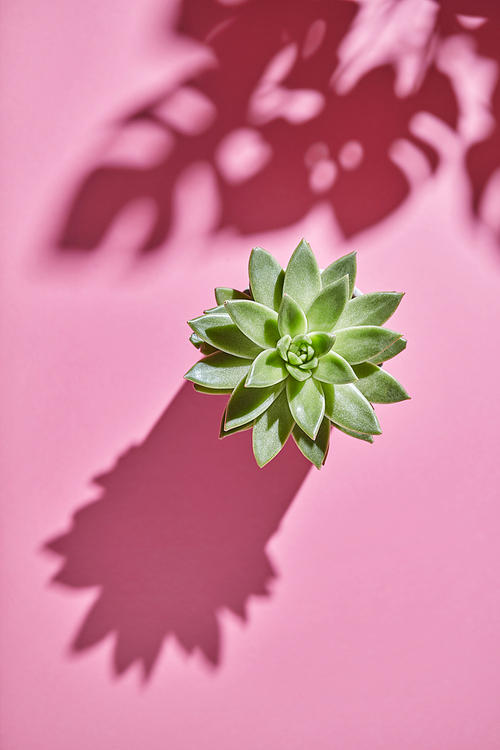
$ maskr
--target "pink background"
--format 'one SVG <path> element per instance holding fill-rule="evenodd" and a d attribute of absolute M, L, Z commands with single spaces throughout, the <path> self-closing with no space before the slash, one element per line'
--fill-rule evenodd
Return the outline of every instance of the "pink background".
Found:
<path fill-rule="evenodd" d="M 163 251 L 139 264 L 134 248 L 145 233 L 151 206 L 139 202 L 119 219 L 97 254 L 57 257 L 54 238 L 75 185 L 100 156 L 117 115 L 182 77 L 209 54 L 189 40 L 164 35 L 173 4 L 151 0 L 51 1 L 7 0 L 3 3 L 2 224 L 2 491 L 1 740 L 3 750 L 161 749 L 276 750 L 494 750 L 500 746 L 500 528 L 499 397 L 500 254 L 492 233 L 470 213 L 470 189 L 462 161 L 464 143 L 423 114 L 413 126 L 438 146 L 441 161 L 433 176 L 413 187 L 407 200 L 384 220 L 345 240 L 330 208 L 320 201 L 303 219 L 283 229 L 251 235 L 216 229 L 217 204 L 210 171 L 203 166 L 187 174 L 177 192 L 175 228 Z M 351 250 L 359 250 L 359 286 L 365 291 L 401 289 L 407 293 L 393 321 L 409 340 L 407 351 L 388 366 L 413 396 L 410 402 L 377 408 L 384 433 L 372 447 L 334 433 L 327 466 L 320 472 L 307 469 L 292 446 L 280 462 L 259 472 L 251 459 L 248 432 L 218 444 L 219 399 L 195 395 L 181 377 L 196 359 L 185 321 L 211 305 L 214 285 L 245 286 L 248 253 L 255 243 L 264 246 L 285 264 L 302 235 L 308 239 L 323 266 Z"/>

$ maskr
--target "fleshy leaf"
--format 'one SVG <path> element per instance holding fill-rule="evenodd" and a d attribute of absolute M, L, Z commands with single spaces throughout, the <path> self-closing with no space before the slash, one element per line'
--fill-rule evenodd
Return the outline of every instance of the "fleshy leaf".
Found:
<path fill-rule="evenodd" d="M 216 348 L 207 343 L 200 337 L 194 332 L 189 338 L 190 342 L 205 356 L 218 351 Z"/>
<path fill-rule="evenodd" d="M 283 292 L 289 294 L 302 308 L 305 311 L 309 306 L 321 289 L 321 282 L 320 273 L 317 261 L 308 243 L 303 239 L 299 244 L 292 255 L 288 264 L 285 274 Z"/>
<path fill-rule="evenodd" d="M 218 287 L 214 290 L 216 301 L 218 306 L 223 306 L 224 302 L 228 300 L 237 299 L 244 299 L 246 300 L 250 299 L 248 295 L 235 289 L 227 287 Z"/>
<path fill-rule="evenodd" d="M 330 421 L 325 417 L 323 419 L 315 440 L 313 440 L 296 424 L 292 431 L 292 436 L 298 447 L 305 457 L 309 460 L 319 469 L 325 463 L 328 452 L 331 427 Z"/>
<path fill-rule="evenodd" d="M 389 292 L 375 292 L 361 295 L 349 300 L 337 324 L 337 328 L 346 328 L 354 326 L 374 325 L 379 326 L 383 325 L 393 314 L 397 308 L 403 296 L 403 293 Z"/>
<path fill-rule="evenodd" d="M 253 297 L 256 301 L 277 312 L 281 303 L 284 279 L 284 272 L 280 265 L 273 256 L 261 247 L 254 247 L 251 253 L 249 261 L 249 278 Z"/>
<path fill-rule="evenodd" d="M 408 341 L 404 338 L 400 338 L 393 344 L 385 350 L 379 354 L 374 357 L 367 359 L 367 362 L 377 365 L 389 360 L 394 357 L 405 349 Z"/>
<path fill-rule="evenodd" d="M 288 377 L 288 373 L 283 360 L 279 353 L 276 349 L 267 349 L 260 353 L 254 361 L 248 374 L 246 381 L 246 387 L 262 387 L 274 385 Z"/>
<path fill-rule="evenodd" d="M 198 317 L 188 322 L 193 331 L 200 336 L 203 340 L 217 349 L 236 356 L 253 359 L 262 351 L 262 347 L 259 346 L 242 333 L 232 320 L 229 315 L 217 314 L 209 314 Z"/>
<path fill-rule="evenodd" d="M 262 415 L 256 419 L 253 431 L 253 449 L 256 460 L 261 468 L 277 455 L 287 440 L 295 423 L 290 411 L 285 390 L 282 392 Z"/>
<path fill-rule="evenodd" d="M 352 430 L 349 430 L 339 425 L 332 423 L 334 427 L 345 434 L 360 440 L 373 444 L 374 440 L 373 436 L 368 434 L 356 432 Z"/>
<path fill-rule="evenodd" d="M 260 388 L 251 388 L 245 387 L 245 377 L 236 387 L 228 403 L 225 424 L 225 431 L 229 430 L 255 420 L 261 414 L 272 404 L 274 400 L 284 388 L 283 382 L 273 386 Z"/>
<path fill-rule="evenodd" d="M 302 363 L 302 361 L 299 356 L 292 351 L 288 351 L 288 362 L 292 365 L 296 366 L 300 366 Z"/>
<path fill-rule="evenodd" d="M 203 343 L 204 344 L 205 343 L 203 339 L 195 333 L 192 333 L 190 337 L 189 336 L 189 341 L 198 349 L 200 349 Z"/>
<path fill-rule="evenodd" d="M 225 302 L 226 309 L 233 321 L 242 332 L 246 336 L 264 349 L 276 347 L 277 342 L 280 337 L 277 323 L 278 317 L 276 312 L 257 302 L 244 300 L 234 300 Z"/>
<path fill-rule="evenodd" d="M 293 344 L 297 344 L 306 343 L 310 345 L 312 344 L 312 342 L 308 334 L 299 334 L 294 337 L 293 338 L 291 343 Z"/>
<path fill-rule="evenodd" d="M 253 422 L 246 423 L 246 424 L 235 427 L 229 430 L 225 430 L 225 422 L 227 411 L 227 406 L 223 413 L 220 428 L 219 435 L 219 439 L 235 434 L 235 433 L 245 431 L 252 428 L 254 424 Z"/>
<path fill-rule="evenodd" d="M 278 313 L 278 327 L 281 336 L 289 335 L 293 337 L 307 332 L 307 319 L 304 312 L 291 296 L 286 293 L 284 293 Z"/>
<path fill-rule="evenodd" d="M 306 313 L 309 330 L 330 332 L 337 322 L 345 306 L 348 299 L 348 275 L 339 280 L 323 288 L 314 299 Z"/>
<path fill-rule="evenodd" d="M 219 305 L 216 307 L 214 307 L 204 310 L 204 314 L 227 314 L 223 305 Z"/>
<path fill-rule="evenodd" d="M 317 382 L 313 378 L 300 382 L 292 378 L 288 378 L 286 382 L 286 389 L 289 406 L 294 419 L 299 426 L 310 438 L 315 439 L 324 415 L 325 405 L 325 401 L 321 384 Z"/>
<path fill-rule="evenodd" d="M 359 391 L 354 384 L 334 385 L 323 383 L 323 387 L 325 402 L 325 413 L 328 418 L 337 425 L 356 432 L 371 434 L 381 434 L 381 430 L 373 408 L 367 400 Z"/>
<path fill-rule="evenodd" d="M 219 395 L 231 394 L 233 390 L 229 388 L 225 389 L 215 389 L 211 388 L 195 383 L 193 383 L 194 390 L 200 393 L 211 395 Z"/>
<path fill-rule="evenodd" d="M 291 342 L 291 338 L 289 335 L 285 335 L 278 341 L 277 345 L 277 349 L 284 361 L 287 361 L 287 354 L 289 346 Z"/>
<path fill-rule="evenodd" d="M 356 277 L 356 253 L 355 251 L 342 257 L 335 261 L 324 270 L 321 276 L 321 282 L 323 287 L 324 287 L 338 280 L 347 274 L 349 277 L 349 299 L 353 295 Z"/>
<path fill-rule="evenodd" d="M 242 379 L 246 377 L 252 363 L 252 361 L 248 359 L 239 358 L 223 352 L 216 352 L 199 361 L 185 374 L 184 378 L 192 382 L 210 389 L 225 390 L 231 390 L 235 388 Z"/>
<path fill-rule="evenodd" d="M 323 356 L 331 350 L 336 338 L 335 334 L 320 331 L 308 332 L 308 336 L 310 339 L 315 353 L 318 358 Z"/>
<path fill-rule="evenodd" d="M 386 349 L 402 336 L 394 331 L 376 326 L 360 326 L 353 328 L 349 328 L 336 331 L 336 339 L 334 347 L 335 351 L 339 354 L 351 364 L 358 364 L 375 356 Z"/>
<path fill-rule="evenodd" d="M 410 397 L 401 384 L 391 375 L 386 371 L 367 362 L 354 366 L 354 370 L 359 379 L 355 384 L 358 389 L 371 403 L 395 403 L 409 399 Z"/>
<path fill-rule="evenodd" d="M 355 372 L 344 358 L 335 352 L 330 351 L 319 360 L 318 366 L 313 376 L 320 381 L 333 384 L 345 384 L 354 382 L 357 377 Z"/>
<path fill-rule="evenodd" d="M 311 377 L 311 370 L 304 370 L 291 364 L 287 362 L 285 366 L 288 372 L 296 381 L 301 382 Z"/>
<path fill-rule="evenodd" d="M 301 369 L 309 370 L 313 370 L 314 369 L 318 366 L 319 362 L 318 358 L 314 357 L 313 359 L 308 362 L 304 362 L 301 366 Z"/>

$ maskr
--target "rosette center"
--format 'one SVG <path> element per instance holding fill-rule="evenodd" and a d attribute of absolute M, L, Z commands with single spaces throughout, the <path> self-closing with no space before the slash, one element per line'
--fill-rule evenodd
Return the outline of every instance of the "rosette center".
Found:
<path fill-rule="evenodd" d="M 278 350 L 283 360 L 293 366 L 305 370 L 311 370 L 318 366 L 318 359 L 314 350 L 311 338 L 305 334 L 299 334 L 292 339 L 289 335 L 283 336 L 278 343 Z"/>

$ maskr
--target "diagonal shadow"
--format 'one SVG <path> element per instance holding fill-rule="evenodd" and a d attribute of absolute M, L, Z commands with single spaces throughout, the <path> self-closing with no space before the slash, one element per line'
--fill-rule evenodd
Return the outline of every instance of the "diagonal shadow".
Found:
<path fill-rule="evenodd" d="M 217 428 L 224 406 L 224 397 L 200 395 L 186 382 L 142 444 L 131 448 L 119 458 L 114 468 L 94 479 L 103 496 L 76 511 L 70 531 L 48 542 L 45 547 L 65 559 L 53 581 L 71 589 L 99 587 L 99 595 L 81 625 L 72 643 L 72 652 L 83 652 L 113 633 L 117 636 L 113 667 L 118 676 L 136 661 L 142 662 L 145 678 L 149 678 L 165 640 L 172 635 L 188 655 L 198 648 L 212 666 L 219 665 L 221 636 L 217 615 L 225 607 L 245 621 L 247 602 L 251 596 L 269 597 L 268 583 L 277 576 L 265 550 L 311 466 L 291 442 L 274 461 L 260 470 L 254 461 L 249 431 L 218 441 Z"/>

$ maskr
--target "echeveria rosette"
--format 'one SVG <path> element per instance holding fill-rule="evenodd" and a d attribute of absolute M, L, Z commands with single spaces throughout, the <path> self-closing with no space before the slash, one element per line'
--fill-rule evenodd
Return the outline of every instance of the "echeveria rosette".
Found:
<path fill-rule="evenodd" d="M 308 243 L 303 239 L 294 252 L 285 271 L 267 251 L 259 247 L 253 248 L 249 263 L 250 290 L 243 292 L 223 287 L 215 289 L 216 305 L 188 323 L 193 331 L 190 341 L 206 356 L 192 367 L 185 376 L 199 392 L 231 395 L 222 418 L 220 437 L 253 427 L 253 449 L 258 464 L 262 467 L 278 454 L 290 435 L 304 455 L 318 468 L 325 464 L 332 425 L 350 436 L 370 442 L 382 432 L 371 403 L 392 403 L 410 398 L 400 383 L 379 366 L 405 349 L 406 342 L 399 333 L 381 326 L 395 311 L 403 295 L 392 291 L 360 295 L 355 287 L 356 255 L 352 253 L 337 260 L 322 273 Z"/>

